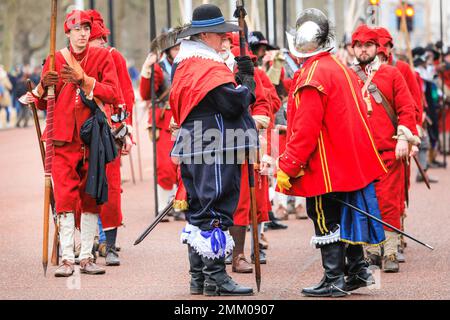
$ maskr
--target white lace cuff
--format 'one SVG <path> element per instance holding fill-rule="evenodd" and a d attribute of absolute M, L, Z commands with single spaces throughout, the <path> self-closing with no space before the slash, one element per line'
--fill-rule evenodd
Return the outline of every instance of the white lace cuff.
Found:
<path fill-rule="evenodd" d="M 228 255 L 232 252 L 235 245 L 234 241 L 228 230 L 224 232 L 219 229 L 215 229 L 209 232 L 203 232 L 197 227 L 190 224 L 187 224 L 183 230 L 181 236 L 181 242 L 184 244 L 188 244 L 201 256 L 214 260 Z"/>
<path fill-rule="evenodd" d="M 333 233 L 328 234 L 324 236 L 318 237 L 320 236 L 313 236 L 311 240 L 311 245 L 314 246 L 321 246 L 339 242 L 341 239 L 341 234 L 340 225 L 339 228 Z"/>

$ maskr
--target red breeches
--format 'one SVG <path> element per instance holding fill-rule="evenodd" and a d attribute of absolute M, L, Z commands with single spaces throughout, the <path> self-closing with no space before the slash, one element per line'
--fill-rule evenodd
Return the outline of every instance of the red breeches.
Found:
<path fill-rule="evenodd" d="M 82 144 L 78 134 L 75 133 L 73 141 L 62 146 L 54 148 L 54 154 L 52 171 L 52 175 L 54 187 L 54 193 L 57 213 L 60 214 L 67 212 L 77 212 L 98 214 L 100 211 L 100 206 L 97 205 L 95 199 L 85 193 L 87 179 L 89 152 L 88 148 Z"/>
<path fill-rule="evenodd" d="M 388 173 L 382 177 L 380 181 L 375 184 L 376 192 L 383 221 L 388 223 L 401 230 L 401 217 L 405 209 L 405 191 L 406 193 L 405 176 L 406 172 L 404 162 L 402 161 L 394 161 L 388 165 L 389 170 Z M 386 230 L 390 231 L 387 227 Z"/>

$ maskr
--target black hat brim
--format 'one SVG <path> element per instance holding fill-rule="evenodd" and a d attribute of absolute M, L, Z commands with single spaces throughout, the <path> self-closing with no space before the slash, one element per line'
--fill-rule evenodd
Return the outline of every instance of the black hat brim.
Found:
<path fill-rule="evenodd" d="M 253 50 L 257 49 L 260 46 L 265 46 L 267 51 L 277 51 L 281 49 L 277 46 L 275 46 L 265 43 L 252 43 L 254 44 L 250 44 L 250 48 Z"/>
<path fill-rule="evenodd" d="M 202 33 L 222 33 L 235 32 L 240 31 L 240 27 L 234 24 L 230 23 L 224 23 L 219 25 L 207 27 L 203 27 L 195 28 L 191 26 L 185 30 L 179 33 L 178 38 L 178 39 L 185 38 Z"/>

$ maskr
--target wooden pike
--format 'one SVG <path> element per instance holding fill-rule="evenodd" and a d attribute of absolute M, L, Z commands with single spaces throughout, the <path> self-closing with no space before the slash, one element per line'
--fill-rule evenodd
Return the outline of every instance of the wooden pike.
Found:
<path fill-rule="evenodd" d="M 52 187 L 51 197 L 50 201 L 53 214 L 55 229 L 53 241 L 51 262 L 53 266 L 59 265 L 59 232 L 57 222 L 57 218 L 55 208 L 55 203 L 53 191 Z M 45 170 L 45 148 L 44 144 L 42 140 L 42 133 L 40 125 L 36 105 L 30 102 L 29 107 L 32 111 L 35 125 L 38 142 L 40 149 L 42 162 Z M 32 83 L 30 79 L 27 79 L 27 88 L 29 93 L 31 93 L 33 89 L 32 87 Z"/>
<path fill-rule="evenodd" d="M 55 96 L 55 87 L 49 87 L 48 90 L 47 113 L 47 136 L 45 158 L 45 187 L 44 210 L 43 214 L 44 218 L 43 225 L 43 248 L 42 261 L 44 272 L 44 276 L 46 276 L 48 265 L 48 253 L 49 231 L 49 214 L 51 201 L 52 187 L 51 175 L 52 169 L 52 163 L 54 150 L 53 145 L 53 124 L 54 118 Z M 51 5 L 51 15 L 50 38 L 49 71 L 55 71 L 56 32 L 58 1 L 59 0 L 52 0 Z"/>

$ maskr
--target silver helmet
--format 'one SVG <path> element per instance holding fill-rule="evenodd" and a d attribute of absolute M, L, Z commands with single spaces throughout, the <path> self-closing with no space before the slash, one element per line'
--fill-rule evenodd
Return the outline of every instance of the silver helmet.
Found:
<path fill-rule="evenodd" d="M 310 8 L 301 12 L 296 23 L 296 27 L 295 36 L 287 32 L 287 37 L 290 51 L 295 56 L 299 58 L 308 58 L 323 52 L 327 52 L 332 50 L 331 43 L 334 36 L 331 30 L 329 20 L 323 12 L 314 8 Z"/>

